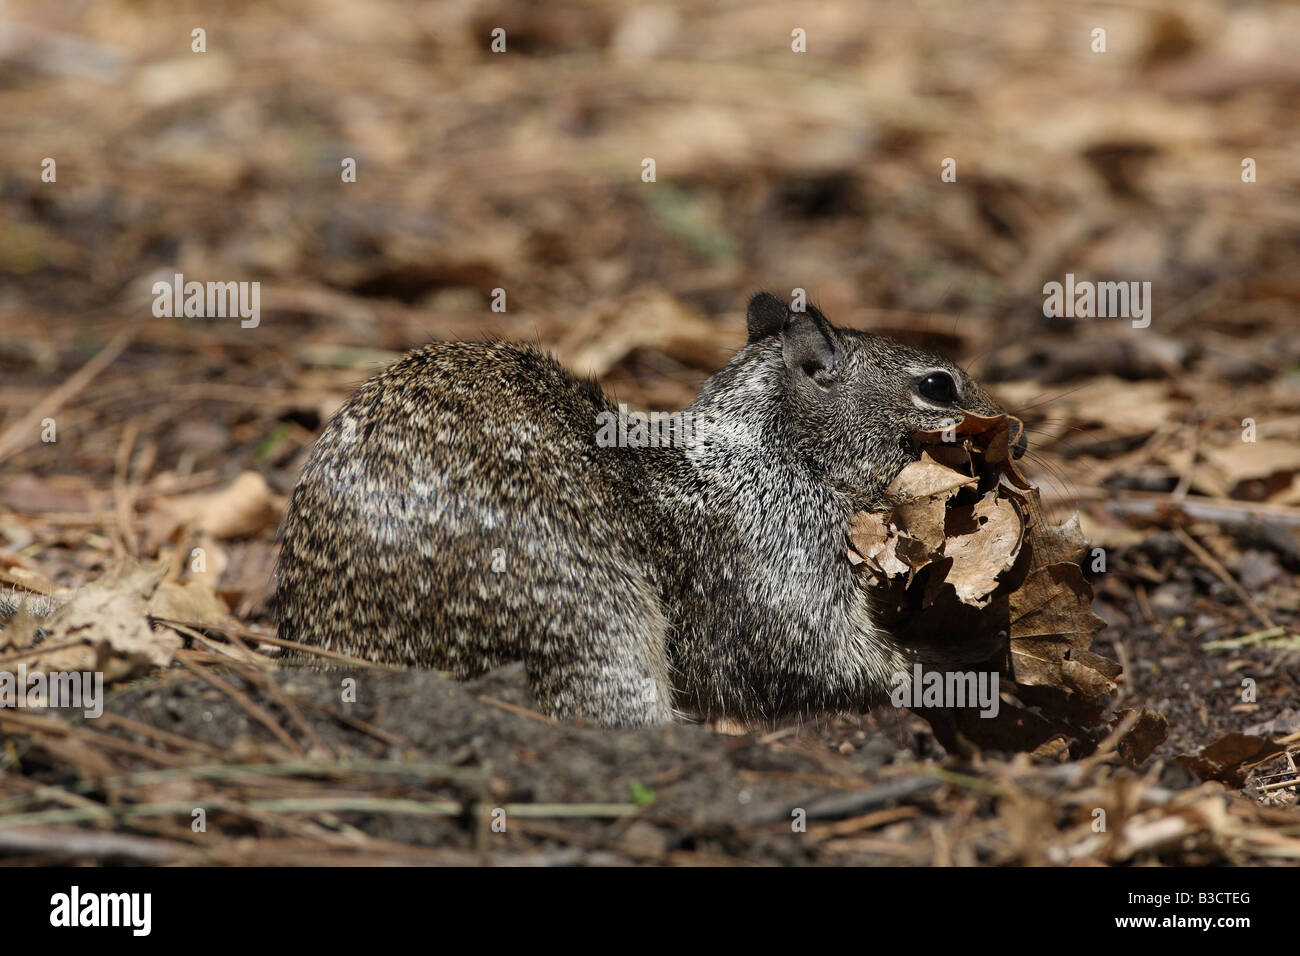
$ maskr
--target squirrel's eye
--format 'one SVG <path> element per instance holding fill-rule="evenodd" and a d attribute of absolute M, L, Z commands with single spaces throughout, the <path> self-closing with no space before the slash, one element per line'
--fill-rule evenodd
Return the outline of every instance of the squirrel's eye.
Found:
<path fill-rule="evenodd" d="M 928 401 L 943 404 L 954 404 L 958 399 L 957 386 L 950 374 L 940 371 L 929 373 L 917 382 L 917 390 L 919 395 Z"/>

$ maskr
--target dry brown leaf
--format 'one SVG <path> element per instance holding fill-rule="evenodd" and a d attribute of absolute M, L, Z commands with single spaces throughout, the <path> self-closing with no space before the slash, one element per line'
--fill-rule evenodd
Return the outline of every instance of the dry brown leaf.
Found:
<path fill-rule="evenodd" d="M 986 605 L 1000 577 L 1012 568 L 1019 554 L 1024 528 L 1021 518 L 1012 502 L 998 498 L 994 492 L 990 492 L 975 505 L 969 518 L 953 510 L 949 518 L 955 517 L 959 527 L 954 531 L 949 521 L 949 538 L 943 545 L 943 554 L 954 561 L 946 579 L 954 588 L 959 600 L 977 607 Z M 967 532 L 964 526 L 968 520 L 974 525 Z"/>
<path fill-rule="evenodd" d="M 218 539 L 237 539 L 250 537 L 275 527 L 283 511 L 283 504 L 261 475 L 255 472 L 243 472 L 224 489 L 213 493 L 192 495 L 160 500 L 159 506 L 174 516 L 179 522 Z"/>
<path fill-rule="evenodd" d="M 890 576 L 907 573 L 909 569 L 898 557 L 896 553 L 898 538 L 891 530 L 885 515 L 864 512 L 851 516 L 849 529 L 850 559 L 856 563 L 869 562 L 877 572 Z"/>
<path fill-rule="evenodd" d="M 37 623 L 47 632 L 41 645 L 50 647 L 51 651 L 26 660 L 28 671 L 100 671 L 108 681 L 131 678 L 167 666 L 183 641 L 170 630 L 153 630 L 148 616 L 148 603 L 157 592 L 166 569 L 161 566 L 149 568 L 127 565 L 80 589 L 46 621 L 38 621 L 29 615 L 16 617 L 3 635 L 18 647 L 31 646 L 23 641 Z"/>
<path fill-rule="evenodd" d="M 1132 764 L 1138 764 L 1145 760 L 1168 736 L 1168 725 L 1166 719 L 1158 712 L 1144 708 L 1138 715 L 1128 733 L 1118 741 L 1117 748 L 1123 758 Z M 1110 724 L 1112 728 L 1129 716 L 1131 709 L 1124 709 L 1116 712 Z"/>
<path fill-rule="evenodd" d="M 637 348 L 657 348 L 686 364 L 704 368 L 716 368 L 725 363 L 728 355 L 720 348 L 716 325 L 692 308 L 670 295 L 654 292 L 629 296 L 614 306 L 600 309 L 581 320 L 555 348 L 555 353 L 563 359 L 566 365 L 584 374 L 604 376 Z"/>
<path fill-rule="evenodd" d="M 1203 453 L 1207 463 L 1196 473 L 1199 482 L 1215 481 L 1217 486 L 1225 489 L 1230 496 L 1252 500 L 1264 500 L 1287 494 L 1300 469 L 1300 443 L 1279 439 L 1261 439 L 1255 442 L 1237 442 L 1227 447 L 1207 449 Z"/>
<path fill-rule="evenodd" d="M 154 618 L 187 622 L 215 628 L 231 622 L 228 608 L 205 581 L 200 579 L 191 579 L 182 584 L 175 581 L 163 581 L 148 601 L 146 607 L 147 613 Z"/>
<path fill-rule="evenodd" d="M 1076 518 L 1058 526 L 1045 521 L 1037 490 L 1020 474 L 1010 453 L 1012 424 L 1006 416 L 986 417 L 968 413 L 955 430 L 917 434 L 923 450 L 919 461 L 906 466 L 889 489 L 894 505 L 885 512 L 853 515 L 849 530 L 849 546 L 856 572 L 867 576 L 887 625 L 925 658 L 965 661 L 1002 673 L 1003 704 L 995 717 L 982 717 L 970 709 L 923 709 L 945 746 L 961 748 L 971 744 L 1055 755 L 1068 745 L 1076 753 L 1091 752 L 1109 730 L 1103 726 L 1121 669 L 1117 663 L 1090 651 L 1093 635 L 1105 625 L 1091 610 L 1092 591 L 1078 563 L 1086 545 Z M 1123 756 L 1142 760 L 1168 732 L 1160 714 L 1145 714 L 1118 746 Z"/>
<path fill-rule="evenodd" d="M 1286 750 L 1286 745 L 1272 739 L 1233 731 L 1195 753 L 1180 754 L 1175 758 L 1202 780 L 1216 780 L 1238 788 L 1243 786 L 1250 769 Z"/>
<path fill-rule="evenodd" d="M 80 477 L 62 476 L 43 478 L 30 473 L 24 473 L 12 477 L 0 487 L 0 506 L 10 508 L 22 514 L 46 512 L 67 512 L 84 513 L 90 509 L 86 491 L 86 483 Z"/>
<path fill-rule="evenodd" d="M 136 677 L 167 666 L 183 640 L 170 629 L 153 627 L 154 619 L 178 620 L 202 626 L 221 627 L 231 620 L 226 606 L 202 578 L 181 583 L 165 579 L 166 566 L 142 567 L 128 563 L 66 596 L 48 617 L 24 607 L 12 618 L 0 636 L 0 658 L 15 651 L 49 649 L 21 658 L 29 671 L 99 671 L 110 681 Z"/>
<path fill-rule="evenodd" d="M 935 462 L 922 460 L 906 467 L 891 485 L 888 492 L 901 503 L 894 509 L 894 519 L 900 529 L 932 551 L 941 549 L 946 537 L 947 502 L 964 487 L 974 487 L 976 480 Z"/>

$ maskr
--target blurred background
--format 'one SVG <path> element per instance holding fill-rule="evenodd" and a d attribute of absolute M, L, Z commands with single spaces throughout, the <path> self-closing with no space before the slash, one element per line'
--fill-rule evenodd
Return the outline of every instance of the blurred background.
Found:
<path fill-rule="evenodd" d="M 927 344 L 965 363 L 1030 424 L 1036 474 L 1050 503 L 1083 511 L 1086 531 L 1130 560 L 1100 588 L 1112 644 L 1138 628 L 1156 672 L 1182 668 L 1187 635 L 1205 640 L 1296 615 L 1294 523 L 1300 501 L 1300 162 L 1300 6 L 1281 2 L 1034 3 L 1030 2 L 420 2 L 334 0 L 197 3 L 44 0 L 0 7 L 0 552 L 6 581 L 78 583 L 124 556 L 155 557 L 178 543 L 177 527 L 242 475 L 241 493 L 220 506 L 243 523 L 204 527 L 222 561 L 221 596 L 247 620 L 265 620 L 274 524 L 318 428 L 355 385 L 400 351 L 432 339 L 500 336 L 539 342 L 634 406 L 680 408 L 743 340 L 743 305 L 752 291 L 804 289 L 834 321 Z M 1134 526 L 1133 514 L 1168 498 L 1206 502 L 1282 532 L 1264 545 L 1212 519 L 1200 535 L 1250 597 L 1187 555 L 1166 529 Z M 1151 282 L 1151 320 L 1045 318 L 1043 286 L 1070 273 L 1087 280 Z M 188 281 L 260 282 L 260 321 L 154 317 L 152 284 L 179 273 Z M 1245 418 L 1257 423 L 1257 442 L 1242 443 Z M 1200 713 L 1201 732 L 1230 718 Z M 57 424 L 57 442 L 41 441 L 45 420 Z M 1151 693 L 1176 708 L 1174 685 Z"/>

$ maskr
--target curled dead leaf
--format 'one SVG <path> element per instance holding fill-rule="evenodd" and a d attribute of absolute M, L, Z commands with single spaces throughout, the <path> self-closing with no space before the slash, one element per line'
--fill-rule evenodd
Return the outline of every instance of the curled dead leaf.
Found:
<path fill-rule="evenodd" d="M 1179 754 L 1175 759 L 1185 766 L 1201 780 L 1216 780 L 1238 788 L 1243 786 L 1251 769 L 1288 749 L 1285 743 L 1266 737 L 1236 732 L 1232 732 L 1194 753 Z"/>
<path fill-rule="evenodd" d="M 887 510 L 853 515 L 847 532 L 851 562 L 870 588 L 884 624 L 924 660 L 994 669 L 1001 675 L 1003 704 L 996 717 L 981 717 L 970 709 L 923 709 L 945 746 L 961 750 L 973 745 L 1040 753 L 1091 752 L 1107 733 L 1106 720 L 1120 673 L 1120 665 L 1090 650 L 1094 634 L 1105 625 L 1091 610 L 1092 590 L 1078 562 L 1086 546 L 1076 517 L 1059 526 L 1045 519 L 1037 489 L 1019 471 L 1011 451 L 1020 426 L 1009 417 L 966 414 L 962 422 L 950 429 L 918 433 L 919 460 L 905 467 L 888 489 L 891 505 Z M 1149 711 L 1133 724 L 1117 748 L 1127 759 L 1144 759 L 1168 732 L 1162 716 Z"/>
<path fill-rule="evenodd" d="M 5 632 L 6 639 L 22 640 L 21 634 L 37 624 L 46 632 L 38 647 L 50 650 L 24 659 L 28 671 L 99 671 L 109 681 L 126 679 L 166 666 L 183 642 L 172 631 L 154 631 L 146 609 L 149 598 L 156 592 L 165 572 L 164 567 L 146 568 L 128 565 L 78 589 L 45 621 L 17 618 Z"/>
<path fill-rule="evenodd" d="M 178 522 L 217 539 L 236 539 L 247 538 L 276 526 L 283 511 L 283 504 L 261 475 L 255 472 L 243 472 L 225 488 L 217 492 L 172 498 L 160 502 L 160 506 Z"/>
<path fill-rule="evenodd" d="M 157 619 L 169 619 L 216 627 L 230 620 L 226 607 L 205 582 L 194 579 L 183 584 L 165 579 L 166 566 L 142 567 L 129 562 L 98 579 L 73 591 L 47 617 L 24 608 L 10 620 L 0 637 L 0 661 L 11 654 L 22 661 L 29 672 L 98 671 L 109 681 L 131 679 L 168 666 L 184 641 L 172 630 L 154 625 Z"/>

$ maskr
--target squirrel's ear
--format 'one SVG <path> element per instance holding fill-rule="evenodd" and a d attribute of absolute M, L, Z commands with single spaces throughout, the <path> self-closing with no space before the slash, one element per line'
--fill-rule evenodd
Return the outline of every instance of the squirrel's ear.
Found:
<path fill-rule="evenodd" d="M 841 348 L 833 327 L 817 309 L 809 307 L 808 311 L 792 313 L 783 334 L 783 353 L 786 364 L 793 371 L 807 376 L 823 389 L 829 389 L 834 386 L 838 378 L 838 370 Z"/>
<path fill-rule="evenodd" d="M 748 342 L 753 342 L 764 337 L 781 332 L 784 328 L 790 311 L 785 302 L 773 294 L 766 292 L 760 292 L 752 297 L 748 305 L 747 314 Z"/>

